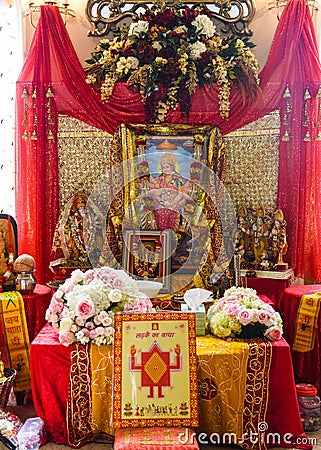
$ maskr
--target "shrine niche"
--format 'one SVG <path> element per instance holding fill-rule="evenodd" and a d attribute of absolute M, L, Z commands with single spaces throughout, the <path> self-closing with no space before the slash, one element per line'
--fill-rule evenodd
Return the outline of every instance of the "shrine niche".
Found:
<path fill-rule="evenodd" d="M 63 279 L 69 277 L 71 272 L 77 268 L 81 268 L 83 270 L 87 270 L 97 263 L 99 255 L 98 249 L 102 247 L 102 225 L 95 213 L 93 215 L 96 219 L 95 224 L 87 223 L 91 216 L 88 212 L 95 210 L 95 206 L 90 201 L 87 194 L 83 191 L 79 191 L 69 199 L 62 211 L 55 232 L 51 252 L 50 268 L 55 275 L 56 279 Z M 89 254 L 87 249 L 91 242 L 91 239 L 95 241 L 93 245 L 93 249 Z M 89 232 L 95 227 L 95 234 Z"/>
<path fill-rule="evenodd" d="M 123 164 L 115 165 L 111 171 L 113 180 L 112 195 L 107 204 L 101 206 L 101 216 L 105 210 L 106 222 L 106 246 L 102 249 L 100 264 L 108 264 L 111 257 L 128 270 L 128 261 L 133 260 L 132 249 L 126 250 L 126 261 L 124 261 L 123 234 L 134 236 L 132 231 L 139 230 L 158 232 L 172 231 L 170 274 L 173 279 L 183 274 L 188 276 L 183 291 L 192 283 L 199 287 L 208 287 L 208 278 L 215 264 L 223 266 L 233 254 L 234 244 L 234 228 L 235 212 L 233 204 L 219 178 L 223 173 L 225 153 L 222 138 L 218 130 L 209 126 L 201 127 L 182 125 L 149 125 L 134 124 L 121 127 L 120 148 L 112 148 L 111 157 L 121 151 Z M 95 203 L 99 202 L 99 193 L 105 191 L 105 183 L 101 182 L 91 197 Z M 172 286 L 171 292 L 176 292 L 177 288 Z M 230 242 L 227 236 L 230 230 Z"/>
<path fill-rule="evenodd" d="M 238 215 L 238 228 L 236 246 L 236 251 L 241 257 L 241 268 L 245 269 L 266 270 L 284 270 L 288 269 L 288 264 L 283 261 L 284 256 L 287 252 L 288 248 L 286 227 L 287 223 L 284 217 L 282 210 L 278 209 L 272 212 L 266 212 L 262 205 L 256 209 L 244 206 L 239 206 Z"/>

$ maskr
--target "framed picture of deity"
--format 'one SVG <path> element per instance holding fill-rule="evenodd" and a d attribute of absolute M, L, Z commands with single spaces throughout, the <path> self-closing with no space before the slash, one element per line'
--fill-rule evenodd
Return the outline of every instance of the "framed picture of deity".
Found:
<path fill-rule="evenodd" d="M 159 231 L 157 230 L 150 231 L 142 230 L 123 230 L 123 268 L 137 280 L 147 280 L 159 282 L 163 285 L 159 293 L 164 294 L 170 293 L 171 289 L 170 267 L 171 261 L 171 248 L 172 234 L 170 230 Z"/>
<path fill-rule="evenodd" d="M 218 128 L 209 126 L 196 126 L 184 124 L 127 124 L 120 127 L 123 168 L 122 204 L 124 209 L 123 218 L 123 228 L 134 230 L 146 230 L 162 232 L 170 230 L 174 236 L 169 270 L 170 274 L 189 274 L 192 281 L 194 274 L 198 276 L 198 285 L 209 289 L 208 279 L 221 251 L 223 236 L 222 215 L 218 210 L 223 196 L 216 197 L 217 191 L 222 191 L 220 181 L 225 163 L 225 144 Z M 134 258 L 128 254 L 128 245 L 123 256 L 131 272 Z M 218 262 L 226 267 L 228 258 Z M 230 206 L 234 209 L 232 202 Z"/>
<path fill-rule="evenodd" d="M 195 314 L 170 311 L 144 314 L 128 313 L 119 313 L 115 315 L 114 356 L 114 393 L 113 426 L 117 428 L 152 427 L 194 427 L 198 426 L 198 388 L 196 354 L 196 335 Z"/>

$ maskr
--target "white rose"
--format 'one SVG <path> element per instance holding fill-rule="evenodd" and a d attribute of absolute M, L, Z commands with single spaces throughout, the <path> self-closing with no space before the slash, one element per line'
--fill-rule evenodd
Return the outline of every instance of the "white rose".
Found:
<path fill-rule="evenodd" d="M 207 38 L 211 38 L 214 34 L 216 30 L 216 27 L 212 21 L 207 15 L 201 15 L 198 15 L 192 23 L 192 25 L 196 27 L 196 31 L 201 35 L 205 35 Z"/>
<path fill-rule="evenodd" d="M 60 322 L 60 331 L 70 331 L 71 329 L 72 324 L 72 320 L 71 319 L 66 317 L 67 318 L 62 318 Z"/>
<path fill-rule="evenodd" d="M 113 289 L 108 295 L 109 300 L 113 303 L 117 303 L 121 300 L 122 296 L 122 292 L 118 289 Z"/>
<path fill-rule="evenodd" d="M 194 60 L 197 59 L 201 58 L 200 57 L 203 52 L 206 52 L 207 48 L 205 44 L 202 42 L 195 42 L 189 46 L 191 58 Z"/>
<path fill-rule="evenodd" d="M 131 35 L 139 37 L 141 33 L 145 33 L 147 32 L 149 27 L 149 23 L 145 21 L 139 20 L 140 21 L 131 23 L 128 33 L 128 36 L 132 36 Z"/>
<path fill-rule="evenodd" d="M 84 281 L 84 276 L 83 272 L 79 269 L 76 269 L 76 270 L 72 272 L 71 277 L 71 281 L 76 284 Z"/>

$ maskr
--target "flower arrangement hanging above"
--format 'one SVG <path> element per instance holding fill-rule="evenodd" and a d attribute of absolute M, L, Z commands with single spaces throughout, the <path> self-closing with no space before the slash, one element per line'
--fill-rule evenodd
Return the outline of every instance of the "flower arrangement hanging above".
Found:
<path fill-rule="evenodd" d="M 250 338 L 265 337 L 273 342 L 282 338 L 282 320 L 280 315 L 271 305 L 266 303 L 258 297 L 255 289 L 233 287 L 224 292 L 224 297 L 221 298 L 209 308 L 207 315 L 211 332 L 216 336 L 223 338 Z"/>
<path fill-rule="evenodd" d="M 129 27 L 123 27 L 113 40 L 101 40 L 95 51 L 91 53 L 91 58 L 87 60 L 85 70 L 87 77 L 86 82 L 100 89 L 102 102 L 107 102 L 117 81 L 124 81 L 142 95 L 147 116 L 150 122 L 164 122 L 170 108 L 176 109 L 179 107 L 182 115 L 187 118 L 191 108 L 191 96 L 197 88 L 217 84 L 220 116 L 224 119 L 229 118 L 231 86 L 235 83 L 238 87 L 243 99 L 253 100 L 259 95 L 258 63 L 252 51 L 254 44 L 247 38 L 232 36 L 221 37 L 216 31 L 216 27 L 207 13 L 206 8 L 201 5 L 196 9 L 186 7 L 175 9 L 167 8 L 161 9 L 154 5 L 153 10 L 147 10 L 137 22 L 133 22 Z"/>
<path fill-rule="evenodd" d="M 123 311 L 145 313 L 154 311 L 151 300 L 144 294 L 140 292 L 134 279 L 129 276 L 125 271 L 106 267 L 88 269 L 84 274 L 79 268 L 71 273 L 71 277 L 62 284 L 54 294 L 46 313 L 46 319 L 59 333 L 59 340 L 61 344 L 67 346 L 76 342 L 86 344 L 91 341 L 97 345 L 113 343 L 114 331 L 113 324 L 114 313 Z"/>

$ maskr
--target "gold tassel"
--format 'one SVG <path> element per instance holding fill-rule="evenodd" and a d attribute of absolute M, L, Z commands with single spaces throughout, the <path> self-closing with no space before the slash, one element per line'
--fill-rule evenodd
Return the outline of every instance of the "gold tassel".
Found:
<path fill-rule="evenodd" d="M 53 130 L 49 130 L 48 132 L 47 139 L 50 140 L 54 140 L 54 135 L 52 131 Z"/>
<path fill-rule="evenodd" d="M 51 89 L 49 85 L 46 93 L 46 97 L 49 98 L 53 98 L 54 96 L 54 94 Z"/>
<path fill-rule="evenodd" d="M 308 88 L 306 88 L 304 96 L 304 99 L 305 101 L 311 98 L 311 95 Z"/>
<path fill-rule="evenodd" d="M 21 98 L 25 99 L 29 97 L 29 96 L 26 86 L 25 88 L 24 86 L 23 91 Z"/>
<path fill-rule="evenodd" d="M 304 115 L 305 119 L 303 123 L 301 124 L 305 127 L 307 127 L 309 124 L 309 110 L 308 112 L 309 107 L 308 100 L 311 99 L 311 96 L 308 88 L 306 88 L 304 95 L 304 102 L 305 100 L 304 109 Z"/>
<path fill-rule="evenodd" d="M 285 131 L 284 136 L 283 134 L 282 141 L 285 142 L 289 142 L 291 139 L 289 134 L 288 131 Z"/>
<path fill-rule="evenodd" d="M 47 105 L 47 113 L 49 129 L 47 135 L 47 139 L 50 140 L 54 140 L 54 134 L 50 126 L 54 124 L 54 121 L 52 116 L 51 103 L 51 98 L 55 97 L 54 96 L 54 94 L 51 89 L 49 85 L 46 94 L 47 100 L 48 98 Z"/>
<path fill-rule="evenodd" d="M 316 95 L 316 99 L 320 99 L 321 97 L 321 86 L 320 86 Z"/>
<path fill-rule="evenodd" d="M 291 93 L 289 87 L 287 86 L 284 92 L 283 97 L 284 98 L 291 98 Z"/>
<path fill-rule="evenodd" d="M 312 141 L 311 140 L 311 137 L 309 132 L 307 132 L 303 140 L 303 141 L 308 142 Z"/>
<path fill-rule="evenodd" d="M 30 139 L 33 140 L 37 140 L 37 135 L 36 130 L 35 128 L 32 134 Z"/>
<path fill-rule="evenodd" d="M 29 139 L 29 135 L 27 130 L 24 130 L 22 137 L 23 140 L 28 140 Z"/>
<path fill-rule="evenodd" d="M 27 100 L 29 96 L 26 86 L 25 88 L 24 86 L 23 91 L 21 97 L 23 100 L 23 117 L 22 126 L 25 127 L 27 126 L 28 120 L 28 104 Z M 22 138 L 23 140 L 27 140 L 29 137 L 28 132 L 26 129 L 23 133 Z"/>
<path fill-rule="evenodd" d="M 319 131 L 315 139 L 316 141 L 320 141 L 321 139 L 321 131 Z"/>

